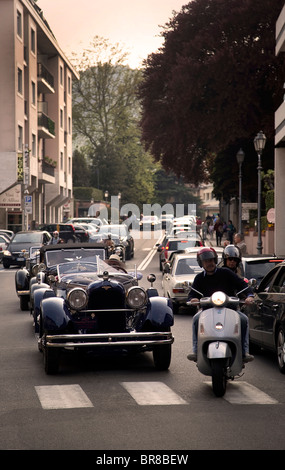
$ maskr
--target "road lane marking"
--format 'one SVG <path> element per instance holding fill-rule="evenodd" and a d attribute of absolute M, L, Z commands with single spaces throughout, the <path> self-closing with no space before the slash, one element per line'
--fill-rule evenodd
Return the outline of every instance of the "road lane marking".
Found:
<path fill-rule="evenodd" d="M 227 389 L 225 395 L 222 397 L 231 404 L 239 405 L 240 404 L 245 405 L 249 404 L 271 405 L 278 404 L 278 401 L 274 399 L 259 389 L 248 383 L 243 381 L 239 382 L 229 382 L 227 385 Z M 206 383 L 212 386 L 211 381 Z"/>
<path fill-rule="evenodd" d="M 78 408 L 93 407 L 92 403 L 87 396 L 80 386 L 75 384 L 76 385 L 63 385 L 41 386 L 36 386 L 35 388 L 37 393 L 43 409 L 57 409 Z"/>
<path fill-rule="evenodd" d="M 172 390 L 165 384 L 161 382 L 122 382 L 121 384 L 135 400 L 139 405 L 182 405 L 189 404 L 184 400 Z"/>
<path fill-rule="evenodd" d="M 137 269 L 140 271 L 144 270 L 149 264 L 154 256 L 157 252 L 157 248 L 156 244 L 160 244 L 162 241 L 164 237 L 164 234 L 162 234 L 162 236 L 158 239 L 156 243 L 150 250 L 148 254 L 141 263 L 138 267 Z"/>

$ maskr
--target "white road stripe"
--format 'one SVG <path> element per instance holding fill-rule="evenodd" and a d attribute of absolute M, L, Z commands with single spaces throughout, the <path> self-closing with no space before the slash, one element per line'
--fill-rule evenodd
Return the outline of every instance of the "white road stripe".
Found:
<path fill-rule="evenodd" d="M 78 408 L 93 407 L 93 405 L 85 393 L 80 386 L 75 384 L 76 385 L 63 385 L 41 386 L 36 386 L 35 388 L 37 393 L 43 409 L 57 409 Z"/>
<path fill-rule="evenodd" d="M 187 404 L 187 402 L 169 388 L 168 386 L 161 382 L 121 382 L 122 386 L 126 389 L 139 405 L 176 405 Z"/>
<path fill-rule="evenodd" d="M 140 271 L 144 270 L 149 264 L 154 256 L 157 252 L 157 248 L 156 244 L 150 249 L 150 250 L 148 254 L 141 263 L 138 267 L 137 269 Z M 156 243 L 157 243 L 160 244 L 164 237 L 164 235 L 163 233 L 159 239 L 158 239 Z"/>
<path fill-rule="evenodd" d="M 252 385 L 243 381 L 238 382 L 229 382 L 227 385 L 227 389 L 225 394 L 223 398 L 227 401 L 232 404 L 239 405 L 239 404 L 244 405 L 250 404 L 271 405 L 278 404 L 278 401 L 274 399 L 268 395 Z M 206 382 L 211 386 L 212 386 L 211 382 Z"/>

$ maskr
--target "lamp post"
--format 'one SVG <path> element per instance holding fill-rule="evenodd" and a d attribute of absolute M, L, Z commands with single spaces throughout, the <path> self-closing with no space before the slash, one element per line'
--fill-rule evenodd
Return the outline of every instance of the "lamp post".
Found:
<path fill-rule="evenodd" d="M 242 233 L 242 170 L 241 170 L 244 159 L 245 154 L 241 148 L 237 153 L 237 155 L 236 156 L 239 167 L 239 233 Z"/>
<path fill-rule="evenodd" d="M 261 172 L 262 168 L 261 163 L 261 156 L 266 143 L 266 137 L 262 131 L 260 131 L 254 139 L 254 146 L 258 156 L 258 164 L 257 168 L 258 174 L 258 212 L 257 227 L 258 233 L 257 252 L 258 254 L 262 254 L 262 250 L 261 227 Z"/>
<path fill-rule="evenodd" d="M 106 190 L 104 194 L 105 200 L 107 204 L 109 194 L 107 190 Z"/>

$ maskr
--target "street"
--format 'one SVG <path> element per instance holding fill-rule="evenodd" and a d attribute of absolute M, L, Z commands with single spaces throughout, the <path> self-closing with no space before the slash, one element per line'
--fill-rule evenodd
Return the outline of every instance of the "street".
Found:
<path fill-rule="evenodd" d="M 224 398 L 216 398 L 212 391 L 210 379 L 201 375 L 193 362 L 189 362 L 186 357 L 191 348 L 191 331 L 192 317 L 185 309 L 175 316 L 173 353 L 170 369 L 166 372 L 156 372 L 150 352 L 135 357 L 88 359 L 82 363 L 72 355 L 67 357 L 60 374 L 53 376 L 45 375 L 42 356 L 38 349 L 29 312 L 21 312 L 14 284 L 15 268 L 4 270 L 1 264 L 0 358 L 1 376 L 0 399 L 0 441 L 2 450 L 166 450 L 284 450 L 284 425 L 285 413 L 284 376 L 279 372 L 274 355 L 265 352 L 255 353 L 255 360 L 244 368 L 244 376 L 229 384 Z M 151 239 L 135 239 L 135 255 L 133 260 L 127 262 L 128 269 L 132 269 L 135 263 L 144 276 L 139 285 L 148 287 L 147 274 L 154 273 L 157 277 L 155 285 L 161 293 L 161 274 L 155 245 L 158 234 L 153 234 Z"/>

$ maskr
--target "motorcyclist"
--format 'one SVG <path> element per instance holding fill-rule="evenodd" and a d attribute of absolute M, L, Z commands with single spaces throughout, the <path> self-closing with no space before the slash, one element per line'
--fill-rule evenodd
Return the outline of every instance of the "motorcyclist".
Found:
<path fill-rule="evenodd" d="M 242 271 L 240 267 L 241 259 L 242 257 L 239 248 L 234 245 L 231 244 L 226 246 L 224 250 L 222 255 L 223 261 L 223 267 L 225 267 L 236 273 L 238 276 L 243 278 Z"/>
<path fill-rule="evenodd" d="M 202 296 L 195 291 L 198 291 L 206 297 L 210 297 L 215 291 L 222 291 L 229 296 L 235 296 L 237 292 L 247 288 L 242 294 L 245 298 L 245 303 L 249 304 L 253 302 L 253 292 L 246 282 L 232 271 L 217 267 L 217 254 L 214 248 L 204 247 L 197 252 L 197 260 L 200 267 L 203 267 L 204 270 L 195 276 L 188 298 L 189 303 L 198 303 Z M 249 346 L 248 335 L 248 319 L 246 315 L 238 311 L 241 321 L 242 353 L 244 362 L 249 362 L 253 360 L 253 356 L 248 353 Z M 186 356 L 190 360 L 197 361 L 197 338 L 198 322 L 201 310 L 193 318 L 193 353 Z"/>

